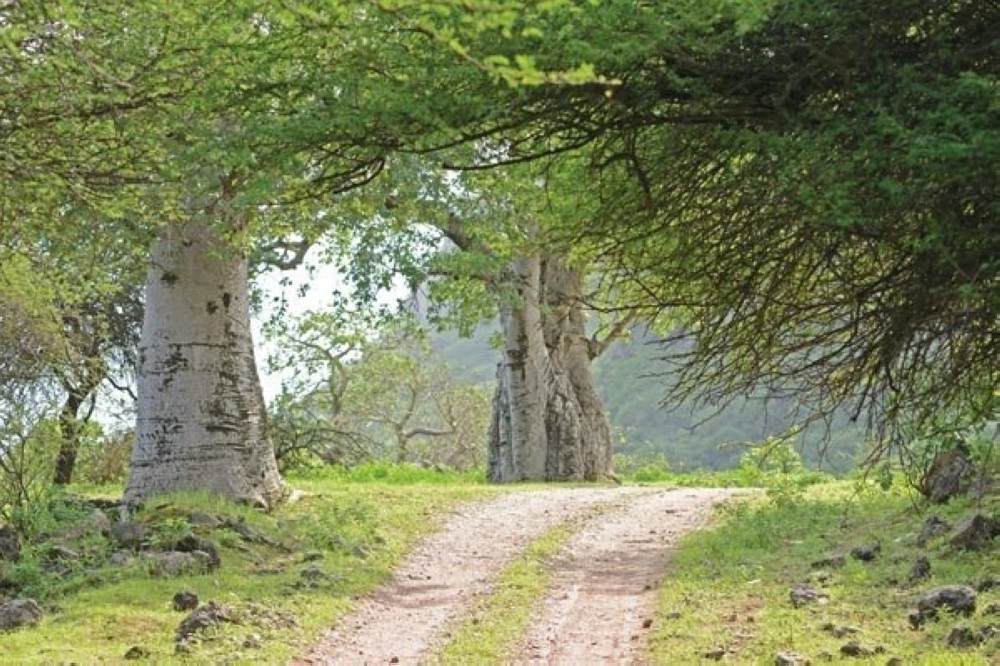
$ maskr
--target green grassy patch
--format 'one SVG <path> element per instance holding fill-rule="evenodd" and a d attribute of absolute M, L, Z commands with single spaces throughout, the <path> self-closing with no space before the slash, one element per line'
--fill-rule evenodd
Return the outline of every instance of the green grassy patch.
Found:
<path fill-rule="evenodd" d="M 493 594 L 479 603 L 464 622 L 453 633 L 450 641 L 435 661 L 440 664 L 503 663 L 527 629 L 536 605 L 547 589 L 550 579 L 548 563 L 563 547 L 574 531 L 569 525 L 561 525 L 549 530 L 532 544 L 508 566 L 496 584 Z"/>
<path fill-rule="evenodd" d="M 773 663 L 778 651 L 796 652 L 816 663 L 844 658 L 841 649 L 852 641 L 874 653 L 850 660 L 854 663 L 884 664 L 894 656 L 906 664 L 993 664 L 1000 654 L 1000 640 L 996 637 L 977 647 L 958 649 L 947 646 L 946 635 L 963 621 L 974 626 L 1000 623 L 999 617 L 947 618 L 914 631 L 907 617 L 921 592 L 941 584 L 976 584 L 1000 576 L 1000 561 L 994 548 L 979 552 L 956 551 L 941 538 L 921 548 L 914 543 L 926 516 L 905 493 L 886 493 L 870 488 L 858 495 L 852 483 L 840 482 L 807 487 L 790 493 L 774 492 L 760 499 L 731 503 L 722 510 L 718 527 L 689 535 L 683 541 L 662 586 L 658 610 L 649 645 L 653 663 L 708 663 L 718 658 L 731 663 Z M 790 599 L 790 590 L 805 584 L 827 596 L 824 603 L 811 603 L 795 608 Z M 932 578 L 912 582 L 907 579 L 914 560 L 922 554 L 930 558 Z M 952 524 L 977 508 L 955 503 L 932 510 Z M 876 559 L 866 562 L 852 557 L 852 549 L 878 544 Z M 979 609 L 1000 601 L 1000 590 L 988 590 L 979 594 Z M 843 566 L 814 564 L 837 555 L 845 556 Z"/>
<path fill-rule="evenodd" d="M 319 481 L 339 483 L 378 483 L 394 485 L 409 485 L 417 483 L 436 484 L 485 484 L 486 479 L 484 470 L 473 470 L 462 472 L 446 469 L 440 469 L 411 464 L 398 464 L 381 461 L 373 461 L 350 467 L 342 467 L 334 465 L 327 465 L 298 471 L 295 477 L 296 481 Z"/>
<path fill-rule="evenodd" d="M 493 495 L 503 490 L 480 484 L 415 481 L 408 483 L 392 475 L 386 482 L 359 483 L 325 478 L 293 479 L 291 484 L 305 493 L 300 500 L 267 514 L 201 494 L 157 498 L 135 518 L 148 529 L 144 542 L 172 542 L 189 534 L 217 545 L 222 565 L 209 572 L 164 577 L 139 558 L 125 566 L 112 566 L 108 560 L 113 545 L 98 533 L 70 543 L 73 548 L 90 539 L 94 557 L 55 572 L 47 563 L 44 553 L 50 542 L 29 543 L 19 564 L 0 563 L 0 581 L 12 577 L 26 585 L 21 591 L 37 597 L 47 614 L 39 627 L 0 635 L 3 663 L 119 663 L 132 646 L 140 646 L 153 663 L 284 663 L 302 652 L 351 607 L 351 598 L 369 591 L 386 578 L 419 538 L 436 528 L 440 516 L 457 503 Z M 172 595 L 185 589 L 196 592 L 203 603 L 213 600 L 230 607 L 233 620 L 198 635 L 188 643 L 189 655 L 175 655 L 175 633 L 186 613 L 172 610 Z"/>

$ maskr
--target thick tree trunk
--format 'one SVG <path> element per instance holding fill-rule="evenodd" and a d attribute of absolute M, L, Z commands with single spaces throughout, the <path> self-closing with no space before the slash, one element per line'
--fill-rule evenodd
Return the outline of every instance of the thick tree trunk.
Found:
<path fill-rule="evenodd" d="M 284 490 L 266 427 L 264 403 L 255 361 L 249 314 L 247 258 L 219 238 L 207 225 L 192 223 L 185 227 L 167 228 L 154 244 L 146 285 L 146 305 L 139 354 L 137 439 L 124 501 L 133 506 L 156 494 L 187 490 L 202 490 L 268 507 L 282 498 Z"/>
<path fill-rule="evenodd" d="M 83 357 L 62 381 L 66 396 L 59 414 L 61 438 L 53 482 L 58 485 L 68 485 L 72 480 L 79 452 L 80 436 L 87 419 L 81 419 L 79 411 L 107 376 L 107 367 L 102 356 L 102 339 L 99 333 L 92 331 L 89 340 L 78 338 L 85 341 L 80 345 Z M 64 322 L 76 335 L 86 335 L 85 328 L 77 318 L 65 317 Z"/>
<path fill-rule="evenodd" d="M 56 461 L 54 483 L 58 485 L 66 485 L 71 483 L 78 455 L 80 435 L 82 424 L 79 418 L 79 411 L 89 393 L 83 394 L 80 390 L 70 389 L 60 411 L 59 419 L 61 434 L 60 446 Z"/>
<path fill-rule="evenodd" d="M 520 300 L 517 304 L 501 306 L 501 322 L 504 344 L 503 359 L 498 369 L 498 383 L 490 432 L 488 476 L 492 482 L 587 480 L 595 480 L 612 475 L 610 426 L 594 385 L 591 371 L 592 345 L 585 333 L 581 300 L 581 275 L 554 258 L 544 262 L 537 256 L 517 262 L 513 275 Z"/>

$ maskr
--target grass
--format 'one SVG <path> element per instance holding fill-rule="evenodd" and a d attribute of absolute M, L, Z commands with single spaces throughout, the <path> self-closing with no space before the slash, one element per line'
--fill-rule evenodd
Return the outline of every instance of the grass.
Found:
<path fill-rule="evenodd" d="M 451 635 L 451 639 L 438 656 L 434 663 L 446 664 L 503 663 L 527 630 L 533 611 L 549 585 L 550 575 L 547 564 L 562 548 L 573 533 L 573 529 L 565 524 L 549 530 L 533 543 L 507 567 L 497 582 L 493 594 L 481 601 L 468 617 Z"/>
<path fill-rule="evenodd" d="M 162 498 L 136 517 L 152 530 L 146 539 L 168 541 L 189 532 L 211 539 L 220 546 L 222 566 L 208 574 L 160 578 L 141 565 L 123 568 L 92 566 L 108 556 L 111 546 L 97 533 L 74 542 L 87 565 L 52 571 L 42 543 L 16 566 L 0 561 L 0 579 L 21 581 L 46 609 L 46 617 L 36 629 L 0 635 L 0 663 L 124 663 L 127 650 L 140 645 L 153 663 L 285 663 L 301 653 L 350 608 L 352 598 L 368 592 L 389 576 L 400 560 L 454 505 L 510 490 L 426 469 L 373 466 L 356 471 L 322 470 L 290 481 L 305 497 L 269 515 L 198 493 Z M 885 664 L 893 657 L 906 664 L 1000 664 L 1000 637 L 964 651 L 947 647 L 946 635 L 960 620 L 948 617 L 916 631 L 909 627 L 908 612 L 921 592 L 937 585 L 1000 579 L 1000 562 L 992 552 L 955 551 L 941 538 L 920 549 L 913 544 L 926 515 L 898 486 L 887 491 L 846 481 L 808 485 L 783 476 L 758 498 L 725 505 L 715 526 L 682 539 L 663 582 L 650 637 L 650 663 L 707 663 L 772 664 L 778 651 L 798 652 L 816 663 L 841 660 L 840 649 L 850 640 L 880 653 L 850 661 L 859 664 Z M 549 583 L 548 563 L 574 532 L 574 522 L 550 530 L 511 563 L 496 584 L 494 594 L 480 602 L 440 655 L 441 663 L 503 663 L 522 636 Z M 188 589 L 232 607 L 237 619 L 192 645 L 191 655 L 175 655 L 175 632 L 183 615 L 170 609 L 173 594 Z M 818 579 L 815 561 L 878 542 L 880 555 L 869 564 L 847 557 L 843 567 L 823 568 L 828 578 Z M 955 502 L 931 511 L 952 524 L 976 510 L 996 516 L 1000 506 Z M 788 591 L 806 582 L 830 595 L 827 603 L 793 608 Z M 909 567 L 920 553 L 931 558 L 932 579 L 909 584 Z M 195 524 L 196 513 L 226 519 L 227 525 L 207 529 Z M 1000 603 L 1000 588 L 980 593 L 979 608 Z M 88 494 L 114 498 L 120 488 L 86 488 Z M 966 621 L 979 628 L 1000 618 L 979 615 Z M 856 628 L 858 633 L 838 638 L 829 628 Z M 671 477 L 656 482 L 689 486 L 685 480 Z M 267 537 L 250 542 L 240 530 Z"/>
<path fill-rule="evenodd" d="M 852 640 L 876 653 L 850 661 L 860 664 L 885 664 L 892 656 L 907 664 L 995 664 L 1000 656 L 1000 641 L 996 638 L 977 648 L 958 650 L 946 646 L 946 635 L 958 620 L 930 623 L 920 632 L 910 628 L 907 614 L 921 591 L 938 585 L 957 583 L 975 584 L 987 577 L 1000 577 L 1000 563 L 993 553 L 956 552 L 940 541 L 920 550 L 913 544 L 926 515 L 916 509 L 912 498 L 901 492 L 885 493 L 869 488 L 859 496 L 850 481 L 815 485 L 787 497 L 777 495 L 727 506 L 716 529 L 697 532 L 683 540 L 662 587 L 650 647 L 651 663 L 712 663 L 717 657 L 729 663 L 773 664 L 778 651 L 796 652 L 815 663 L 842 659 L 841 648 Z M 793 608 L 788 594 L 792 588 L 806 583 L 829 594 L 827 603 Z M 918 554 L 926 554 L 932 562 L 932 579 L 912 584 L 906 580 L 912 563 Z M 882 547 L 876 560 L 866 563 L 850 557 L 851 548 L 875 543 Z M 822 568 L 827 578 L 812 563 L 837 554 L 848 555 L 843 568 Z M 957 503 L 937 511 L 943 519 L 954 521 L 970 509 Z M 1000 600 L 1000 590 L 981 593 L 979 608 Z M 858 632 L 837 638 L 832 628 L 854 628 Z M 976 617 L 970 623 L 978 627 L 996 618 Z"/>
<path fill-rule="evenodd" d="M 302 499 L 268 515 L 205 495 L 182 495 L 160 499 L 136 518 L 154 530 L 195 531 L 220 545 L 222 566 L 208 574 L 158 578 L 140 565 L 122 569 L 107 566 L 98 573 L 88 572 L 80 584 L 66 586 L 64 580 L 42 573 L 32 591 L 46 610 L 46 617 L 36 629 L 0 635 L 0 663 L 123 663 L 126 651 L 140 645 L 153 663 L 284 663 L 302 652 L 351 607 L 351 598 L 369 591 L 385 579 L 418 539 L 434 529 L 438 518 L 455 504 L 493 495 L 503 491 L 480 483 L 421 481 L 410 470 L 381 482 L 321 478 L 292 479 L 292 485 L 306 493 Z M 220 625 L 220 630 L 193 644 L 190 656 L 175 655 L 175 632 L 184 614 L 171 610 L 172 595 L 181 590 L 195 590 L 203 602 L 215 600 L 233 607 L 238 623 Z M 231 528 L 219 527 L 207 532 L 190 524 L 188 518 L 197 512 L 248 525 L 253 534 L 264 535 L 269 543 L 250 543 Z"/>
<path fill-rule="evenodd" d="M 451 484 L 485 484 L 485 472 L 481 470 L 472 470 L 465 472 L 431 468 L 410 464 L 398 464 L 380 461 L 374 461 L 347 468 L 336 466 L 322 466 L 298 472 L 295 478 L 297 482 L 314 481 L 357 484 L 376 483 L 395 485 L 409 485 L 417 483 L 450 485 Z"/>

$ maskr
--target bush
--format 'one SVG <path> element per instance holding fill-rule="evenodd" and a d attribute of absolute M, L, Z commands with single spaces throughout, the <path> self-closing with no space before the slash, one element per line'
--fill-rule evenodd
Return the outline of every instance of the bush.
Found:
<path fill-rule="evenodd" d="M 972 463 L 973 475 L 984 490 L 1000 479 L 1000 460 L 997 455 L 997 444 L 1000 439 L 1000 421 L 995 419 L 1000 412 L 1000 396 L 994 408 L 989 415 L 971 414 L 943 414 L 940 421 L 929 434 L 915 437 L 906 448 L 903 469 L 909 485 L 927 497 L 930 493 L 927 481 L 941 454 L 956 452 Z"/>
<path fill-rule="evenodd" d="M 3 425 L 0 440 L 0 521 L 10 523 L 24 536 L 29 536 L 43 529 L 54 497 L 53 480 L 56 456 L 60 442 L 59 433 L 54 421 L 41 421 L 30 425 L 16 420 Z"/>
<path fill-rule="evenodd" d="M 655 482 L 668 480 L 671 476 L 668 463 L 664 453 L 643 453 L 634 455 L 614 454 L 614 468 L 617 475 L 622 478 L 637 482 Z"/>
<path fill-rule="evenodd" d="M 806 487 L 832 479 L 829 474 L 806 469 L 798 452 L 791 443 L 797 432 L 793 431 L 783 436 L 770 437 L 761 443 L 749 444 L 749 448 L 741 457 L 738 473 L 745 485 L 766 487 L 768 496 L 777 506 L 784 506 L 794 504 L 802 499 Z"/>
<path fill-rule="evenodd" d="M 81 444 L 76 473 L 76 481 L 98 485 L 123 483 L 127 479 L 131 454 L 135 440 L 134 431 L 128 430 L 107 434 L 100 433 L 94 437 L 84 439 Z"/>

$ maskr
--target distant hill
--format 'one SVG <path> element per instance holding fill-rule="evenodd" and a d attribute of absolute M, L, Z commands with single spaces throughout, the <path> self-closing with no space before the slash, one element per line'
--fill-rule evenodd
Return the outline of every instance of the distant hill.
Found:
<path fill-rule="evenodd" d="M 670 381 L 660 345 L 637 337 L 633 342 L 617 342 L 595 362 L 595 378 L 619 438 L 618 452 L 632 455 L 663 454 L 674 470 L 723 469 L 735 466 L 745 449 L 742 443 L 762 441 L 768 437 L 785 433 L 794 424 L 789 415 L 793 404 L 772 400 L 767 406 L 759 402 L 743 401 L 720 410 L 712 407 L 696 407 L 690 404 L 664 405 L 662 401 Z M 471 338 L 462 338 L 453 332 L 431 333 L 431 346 L 451 368 L 453 377 L 459 381 L 478 384 L 494 382 L 500 352 L 489 344 L 496 330 L 493 326 L 482 325 Z M 816 426 L 799 433 L 796 444 L 808 466 L 836 472 L 845 472 L 855 465 L 861 451 L 864 432 L 843 418 L 828 428 Z"/>

